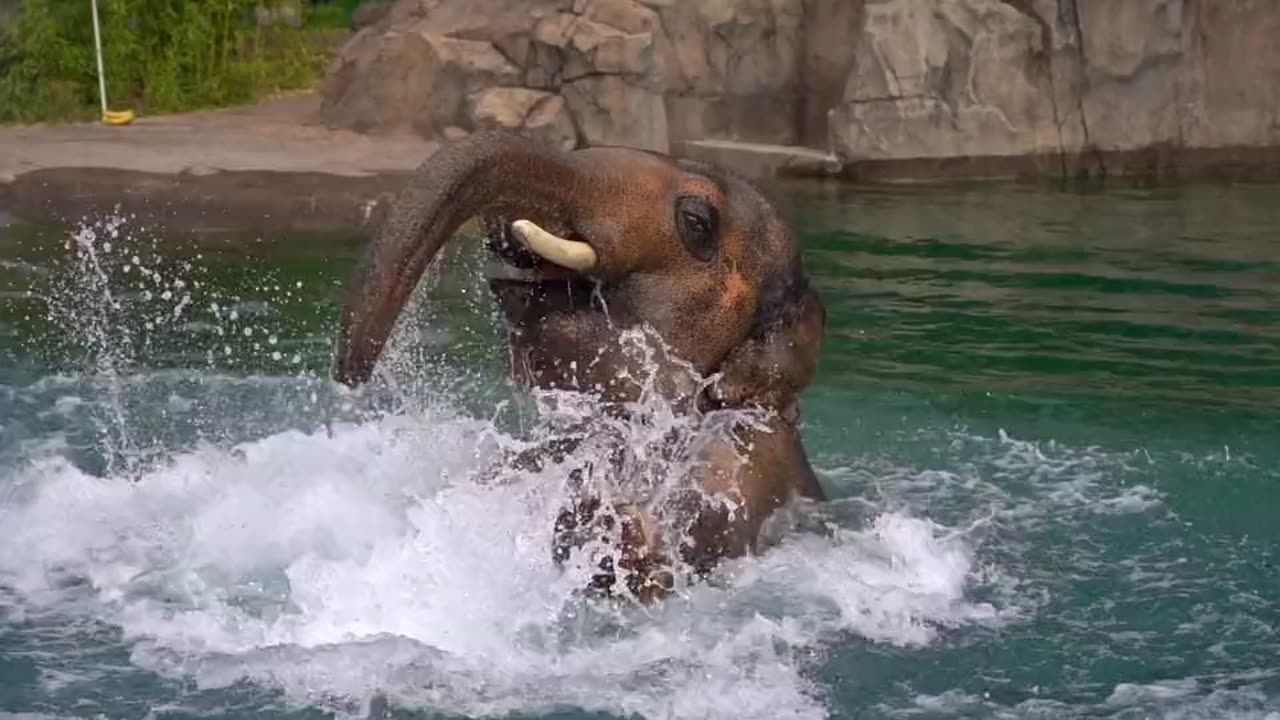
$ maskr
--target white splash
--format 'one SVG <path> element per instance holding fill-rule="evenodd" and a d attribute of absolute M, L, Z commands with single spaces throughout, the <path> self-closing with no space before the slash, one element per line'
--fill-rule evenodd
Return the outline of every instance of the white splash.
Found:
<path fill-rule="evenodd" d="M 229 449 L 204 447 L 134 481 L 88 476 L 61 458 L 45 459 L 20 474 L 0 513 L 7 540 L 0 548 L 0 580 L 34 605 L 78 607 L 122 628 L 137 664 L 174 677 L 193 677 L 203 688 L 224 686 L 245 678 L 278 685 L 297 703 L 362 713 L 379 694 L 399 705 L 472 715 L 536 712 L 566 706 L 648 717 L 823 717 L 820 695 L 806 678 L 801 649 L 843 631 L 894 644 L 926 644 L 940 626 L 996 620 L 995 609 L 963 599 L 972 560 L 962 541 L 921 520 L 889 514 L 864 531 L 842 530 L 832 538 L 795 535 L 762 556 L 730 564 L 716 584 L 693 586 L 658 609 L 614 608 L 577 598 L 583 578 L 558 572 L 550 558 L 550 533 L 560 497 L 560 479 L 529 473 L 502 483 L 477 484 L 472 477 L 497 450 L 489 422 L 447 417 L 402 417 L 334 428 L 333 436 L 285 432 Z"/>
<path fill-rule="evenodd" d="M 0 587 L 32 614 L 71 613 L 120 627 L 134 665 L 209 689 L 246 681 L 280 689 L 291 705 L 321 707 L 344 715 L 367 715 L 375 703 L 468 716 L 527 714 L 570 708 L 649 718 L 822 718 L 828 714 L 821 688 L 811 679 L 815 654 L 851 632 L 878 643 L 926 645 L 946 626 L 1004 621 L 1003 610 L 964 597 L 976 571 L 970 541 L 961 533 L 900 512 L 874 512 L 869 523 L 828 525 L 820 532 L 791 532 L 761 556 L 729 562 L 711 582 L 678 584 L 678 595 L 652 608 L 582 598 L 586 566 L 556 567 L 551 558 L 551 535 L 570 464 L 602 459 L 621 446 L 632 452 L 630 467 L 659 495 L 687 462 L 687 453 L 657 452 L 660 446 L 694 447 L 699 433 L 753 420 L 746 416 L 687 418 L 651 391 L 632 410 L 638 421 L 594 419 L 595 436 L 565 462 L 536 472 L 494 471 L 494 463 L 532 438 L 511 436 L 489 417 L 470 417 L 439 392 L 368 419 L 334 423 L 328 432 L 273 428 L 245 442 L 206 423 L 238 424 L 223 408 L 210 415 L 203 383 L 159 396 L 176 417 L 205 415 L 201 442 L 161 449 L 145 463 L 111 467 L 95 476 L 57 450 L 30 454 L 0 471 Z M 131 366 L 132 344 L 111 344 L 117 299 L 102 286 L 95 315 L 78 327 L 93 339 L 118 391 L 127 396 L 161 375 Z M 153 316 L 207 322 L 218 345 L 243 335 L 242 350 L 261 333 L 239 314 L 252 305 L 170 296 Z M 533 441 L 593 417 L 591 404 L 551 394 L 537 398 Z M 81 249 L 110 253 L 101 241 L 119 228 L 105 225 L 83 235 Z M 55 412 L 79 413 L 73 388 L 67 388 Z M 121 272 L 159 271 L 126 255 Z M 173 287 L 176 277 L 142 274 L 146 285 Z M 398 390 L 430 388 L 434 379 L 410 378 Z M 124 410 L 100 421 L 132 429 Z M 648 352 L 645 333 L 628 336 L 638 352 Z M 263 354 L 276 345 L 264 334 Z"/>

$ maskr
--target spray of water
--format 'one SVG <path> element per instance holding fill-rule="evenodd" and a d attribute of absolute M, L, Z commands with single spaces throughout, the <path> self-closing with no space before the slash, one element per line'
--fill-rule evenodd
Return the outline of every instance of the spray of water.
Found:
<path fill-rule="evenodd" d="M 927 645 L 949 626 L 1004 623 L 1007 610 L 965 598 L 976 567 L 968 535 L 901 512 L 872 511 L 856 522 L 793 523 L 764 555 L 727 562 L 706 582 L 682 581 L 670 599 L 654 607 L 597 599 L 582 593 L 604 548 L 585 546 L 563 568 L 551 560 L 552 531 L 576 468 L 597 468 L 585 476 L 593 491 L 659 505 L 679 492 L 702 442 L 761 419 L 749 413 L 684 414 L 656 390 L 656 373 L 635 378 L 644 390 L 625 414 L 607 413 L 589 396 L 545 392 L 481 415 L 467 410 L 446 365 L 423 362 L 421 351 L 399 347 L 423 311 L 410 311 L 396 336 L 381 386 L 355 396 L 293 366 L 280 338 L 244 319 L 251 302 L 201 280 L 199 260 L 162 268 L 158 253 L 141 254 L 122 220 L 113 218 L 77 229 L 64 282 L 47 297 L 51 315 L 88 350 L 80 373 L 105 377 L 105 393 L 94 398 L 100 448 L 111 460 L 97 470 L 62 452 L 35 453 L 7 468 L 0 510 L 0 585 L 28 618 L 88 617 L 117 629 L 133 666 L 207 690 L 248 682 L 278 691 L 286 704 L 361 716 L 382 705 L 474 716 L 541 713 L 567 708 L 650 718 L 820 718 L 829 712 L 812 672 L 831 642 L 852 636 L 895 645 Z M 186 389 L 162 419 L 194 428 L 189 433 L 142 433 L 158 420 L 129 401 L 150 383 Z M 194 345 L 181 356 L 204 361 L 160 369 L 146 365 L 146 350 L 166 327 Z M 580 441 L 561 458 L 530 470 L 506 462 L 512 455 L 577 433 Z M 653 334 L 637 328 L 623 338 L 627 350 L 652 369 L 664 348 Z M 243 351 L 263 360 L 256 372 L 232 372 L 211 363 Z M 523 401 L 532 420 L 514 428 L 498 416 Z M 289 297 L 276 296 L 257 308 L 263 317 Z"/>
<path fill-rule="evenodd" d="M 85 339 L 87 354 L 85 365 L 101 378 L 106 389 L 104 406 L 109 416 L 100 424 L 99 441 L 105 453 L 108 473 L 136 473 L 135 461 L 140 458 L 139 448 L 130 435 L 129 426 L 121 400 L 121 372 L 128 358 L 133 356 L 133 334 L 128 326 L 113 321 L 124 309 L 124 303 L 113 295 L 111 282 L 98 253 L 112 253 L 115 243 L 120 241 L 123 218 L 112 217 L 92 225 L 82 225 L 70 234 L 64 245 L 70 254 L 73 265 L 70 275 L 73 285 L 69 290 L 50 295 L 49 315 L 74 336 Z M 138 273 L 162 286 L 163 278 L 136 261 L 128 269 L 138 268 Z M 182 315 L 179 308 L 174 317 Z"/>

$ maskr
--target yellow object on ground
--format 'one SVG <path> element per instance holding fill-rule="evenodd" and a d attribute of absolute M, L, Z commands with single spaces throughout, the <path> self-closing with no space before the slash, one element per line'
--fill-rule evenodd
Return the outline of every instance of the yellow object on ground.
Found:
<path fill-rule="evenodd" d="M 101 39 L 98 14 L 97 0 L 91 0 L 91 6 L 99 85 L 100 99 L 102 110 L 102 123 L 109 125 L 128 125 L 136 118 L 133 110 L 113 111 L 107 108 L 106 88 L 101 45 Z"/>
<path fill-rule="evenodd" d="M 126 125 L 131 123 L 135 118 L 135 114 L 132 110 L 114 111 L 108 110 L 103 112 L 102 123 L 109 125 Z"/>

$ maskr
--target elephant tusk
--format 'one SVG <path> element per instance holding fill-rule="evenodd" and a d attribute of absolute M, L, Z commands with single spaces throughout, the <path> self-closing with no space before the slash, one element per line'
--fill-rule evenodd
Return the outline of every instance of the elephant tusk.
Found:
<path fill-rule="evenodd" d="M 580 272 L 584 272 L 595 267 L 598 261 L 596 253 L 586 242 L 573 241 L 554 235 L 528 220 L 516 220 L 510 226 L 530 250 L 539 256 L 559 266 Z"/>

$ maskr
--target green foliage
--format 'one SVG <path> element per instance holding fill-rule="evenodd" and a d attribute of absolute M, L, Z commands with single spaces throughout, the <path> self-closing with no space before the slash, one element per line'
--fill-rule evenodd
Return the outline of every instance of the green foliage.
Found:
<path fill-rule="evenodd" d="M 315 4 L 308 13 L 307 26 L 317 28 L 350 28 L 355 9 L 365 0 L 331 0 Z"/>
<path fill-rule="evenodd" d="M 145 113 L 174 112 L 243 103 L 273 91 L 305 87 L 313 81 L 325 58 L 307 31 L 278 23 L 264 28 L 256 21 L 255 8 L 277 6 L 277 0 L 98 0 L 109 105 L 114 109 L 130 107 Z M 0 38 L 0 122 L 89 119 L 97 116 L 98 96 L 90 0 L 23 0 L 15 23 Z"/>

